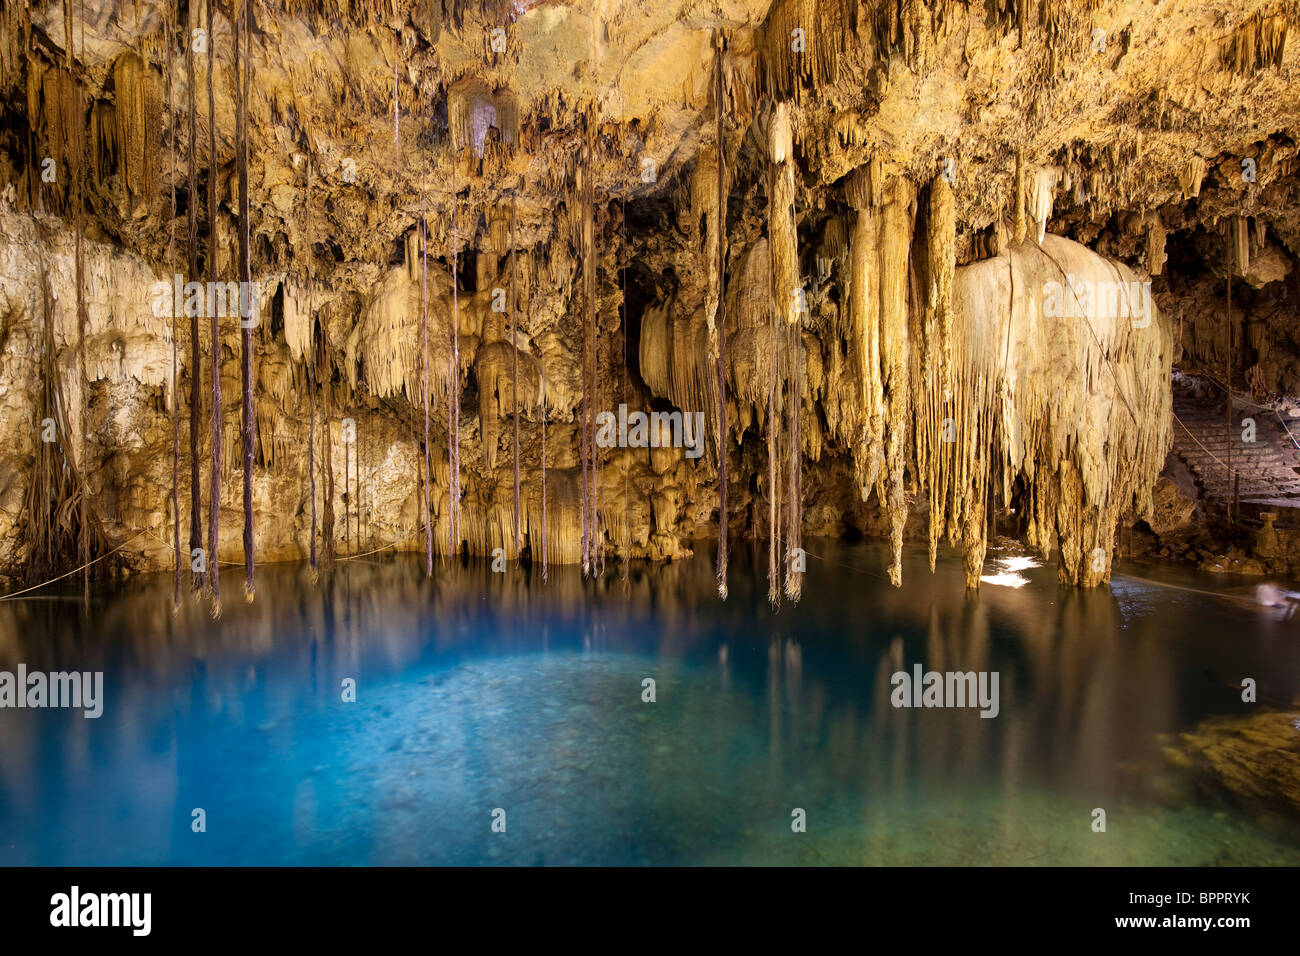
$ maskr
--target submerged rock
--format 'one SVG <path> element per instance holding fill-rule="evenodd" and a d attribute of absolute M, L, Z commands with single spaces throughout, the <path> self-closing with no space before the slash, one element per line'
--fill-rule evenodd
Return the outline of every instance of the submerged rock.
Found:
<path fill-rule="evenodd" d="M 1188 772 L 1197 786 L 1213 796 L 1228 800 L 1249 811 L 1294 818 L 1300 811 L 1300 713 L 1299 709 L 1285 711 L 1266 711 L 1247 717 L 1216 718 L 1203 722 L 1193 731 L 1163 739 L 1163 753 L 1172 766 Z"/>

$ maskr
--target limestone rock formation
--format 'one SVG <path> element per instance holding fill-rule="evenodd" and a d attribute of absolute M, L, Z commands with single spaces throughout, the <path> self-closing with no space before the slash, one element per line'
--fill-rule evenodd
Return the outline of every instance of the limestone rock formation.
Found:
<path fill-rule="evenodd" d="M 1269 710 L 1247 718 L 1218 718 L 1205 722 L 1193 730 L 1168 739 L 1164 745 L 1164 752 L 1171 765 L 1190 773 L 1195 784 L 1219 799 L 1226 799 L 1247 810 L 1284 819 L 1300 808 L 1300 718 L 1294 711 Z"/>
<path fill-rule="evenodd" d="M 256 560 L 323 559 L 398 548 L 577 563 L 597 573 L 612 559 L 679 557 L 714 536 L 768 543 L 773 594 L 797 598 L 803 538 L 861 530 L 890 538 L 896 584 L 907 537 L 960 546 L 975 587 L 993 524 L 1059 559 L 1062 581 L 1091 586 L 1106 580 L 1121 523 L 1172 520 L 1153 497 L 1173 434 L 1169 380 L 1175 362 L 1276 404 L 1300 392 L 1300 325 L 1294 317 L 1300 232 L 1293 2 L 1137 5 L 1051 0 L 1017 6 L 917 0 L 732 0 L 711 6 L 644 0 L 242 0 L 0 3 L 0 570 L 24 581 L 81 567 L 183 568 L 245 561 L 244 525 Z M 623 406 L 657 416 L 647 433 L 597 437 L 596 419 Z M 703 414 L 703 455 L 687 454 L 671 423 Z M 192 554 L 210 538 L 207 513 L 216 511 L 218 554 Z M 251 446 L 250 509 L 241 494 Z M 256 289 L 251 318 L 239 282 Z"/>

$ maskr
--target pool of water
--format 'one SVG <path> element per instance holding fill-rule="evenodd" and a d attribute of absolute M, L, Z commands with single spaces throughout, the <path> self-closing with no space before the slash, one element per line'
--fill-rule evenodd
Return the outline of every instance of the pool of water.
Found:
<path fill-rule="evenodd" d="M 0 669 L 104 671 L 103 716 L 87 720 L 79 710 L 0 709 L 0 863 L 56 865 L 169 864 L 1300 864 L 1296 821 L 1261 816 L 1175 779 L 1161 744 L 1211 718 L 1293 705 L 1300 690 L 1300 626 L 1211 593 L 1226 586 L 1213 578 L 1141 569 L 1118 573 L 1110 590 L 1086 592 L 1058 587 L 1054 566 L 1020 569 L 1023 587 L 988 585 L 968 596 L 957 558 L 944 555 L 932 577 L 922 551 L 907 552 L 903 588 L 889 587 L 879 546 L 812 543 L 802 602 L 769 608 L 762 565 L 744 551 L 732 555 L 730 600 L 717 601 L 708 555 L 665 567 L 637 567 L 586 583 L 574 568 L 492 574 L 487 563 L 439 564 L 429 581 L 418 557 L 347 561 L 315 583 L 303 566 L 260 567 L 256 603 L 243 604 L 233 571 L 224 616 L 215 623 L 196 599 L 173 615 L 169 575 L 140 577 L 83 605 L 74 592 L 0 603 Z M 982 719 L 978 709 L 893 707 L 891 674 L 923 670 L 998 673 L 998 716 Z M 1240 680 L 1258 680 L 1260 704 L 1242 703 Z M 1096 809 L 1105 810 L 1106 831 L 1095 831 Z"/>

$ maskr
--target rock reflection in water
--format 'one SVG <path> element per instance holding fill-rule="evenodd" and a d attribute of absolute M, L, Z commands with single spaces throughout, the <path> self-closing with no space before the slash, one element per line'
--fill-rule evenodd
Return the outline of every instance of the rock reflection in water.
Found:
<path fill-rule="evenodd" d="M 944 559 L 931 579 L 922 552 L 912 554 L 903 589 L 889 587 L 882 548 L 813 543 L 803 602 L 770 610 L 760 555 L 734 554 L 731 599 L 718 603 L 709 556 L 584 582 L 576 568 L 552 568 L 549 584 L 522 568 L 494 575 L 486 563 L 440 564 L 427 580 L 418 557 L 343 562 L 315 583 L 300 566 L 262 566 L 254 605 L 230 603 L 217 623 L 196 600 L 172 615 L 168 576 L 135 580 L 116 593 L 96 596 L 84 617 L 76 600 L 0 602 L 0 668 L 105 670 L 106 705 L 99 721 L 64 712 L 0 710 L 0 863 L 665 863 L 1297 862 L 1300 842 L 1186 788 L 1151 789 L 1150 770 L 1165 766 L 1160 735 L 1189 731 L 1208 718 L 1241 716 L 1240 675 L 1256 676 L 1262 700 L 1293 700 L 1300 677 L 1280 621 L 1242 613 L 1241 605 L 1118 575 L 1111 592 L 1060 588 L 1053 568 L 1019 568 L 1029 585 L 965 593 L 960 560 Z M 893 708 L 889 675 L 919 664 L 929 671 L 998 671 L 1002 698 L 996 720 L 965 708 Z M 1092 834 L 1089 813 L 1106 806 L 1112 834 Z M 489 832 L 489 812 L 507 808 L 508 836 Z M 190 832 L 192 808 L 207 810 L 208 833 Z M 790 813 L 806 809 L 808 833 L 791 834 Z M 340 681 L 357 679 L 357 703 L 341 702 Z M 643 678 L 656 679 L 656 703 L 641 702 Z"/>

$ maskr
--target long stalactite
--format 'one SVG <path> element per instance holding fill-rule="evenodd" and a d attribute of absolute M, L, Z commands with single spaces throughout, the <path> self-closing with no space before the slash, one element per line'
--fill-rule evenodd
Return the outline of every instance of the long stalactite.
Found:
<path fill-rule="evenodd" d="M 240 52 L 241 30 L 237 25 L 235 32 L 235 68 L 238 91 L 238 131 L 239 231 L 239 270 L 241 286 L 242 396 L 243 501 L 244 522 L 243 539 L 245 574 L 245 600 L 251 602 L 255 594 L 254 566 L 255 552 L 253 475 L 255 458 L 255 432 L 257 426 L 253 390 L 253 325 L 258 306 L 252 280 L 248 165 L 249 155 L 248 101 L 251 58 L 251 39 L 250 0 L 243 0 L 241 12 L 243 20 L 242 38 L 246 48 Z"/>
<path fill-rule="evenodd" d="M 202 489 L 200 448 L 202 417 L 202 348 L 200 338 L 200 309 L 188 307 L 190 358 L 189 365 L 189 430 L 190 508 L 189 545 L 191 555 L 203 547 Z M 198 200 L 197 88 L 194 66 L 194 42 L 189 39 L 197 28 L 198 3 L 188 7 L 190 29 L 187 33 L 186 52 L 186 75 L 189 98 L 188 122 L 187 205 L 187 272 L 190 282 L 200 277 L 199 251 Z M 204 584 L 204 572 L 197 572 L 192 575 L 192 587 L 197 590 Z M 210 162 L 209 189 L 214 178 L 213 167 Z M 212 82 L 211 64 L 209 60 L 209 90 Z M 210 237 L 214 227 L 210 217 L 208 227 Z M 212 243 L 209 239 L 209 257 L 213 256 Z"/>
<path fill-rule="evenodd" d="M 544 366 L 540 372 L 540 407 L 541 416 L 540 431 L 541 439 L 540 443 L 541 507 L 540 551 L 542 580 L 546 582 L 549 576 L 547 493 L 547 477 L 548 463 L 546 447 L 547 417 L 546 380 Z"/>
<path fill-rule="evenodd" d="M 520 517 L 521 497 L 519 428 L 521 412 L 519 401 L 519 341 L 517 289 L 517 253 L 515 232 L 516 220 L 516 204 L 512 193 L 510 209 L 509 242 L 510 270 L 508 302 L 509 327 L 511 340 L 512 367 L 511 402 L 513 425 L 513 521 L 512 525 L 513 539 L 513 554 L 517 560 L 520 553 Z"/>
<path fill-rule="evenodd" d="M 429 334 L 428 289 L 428 249 L 427 196 L 422 188 L 421 231 L 421 322 L 422 368 L 423 442 L 421 453 L 422 490 L 422 513 L 425 536 L 425 572 L 427 577 L 431 577 L 433 572 L 433 539 L 432 504 L 430 478 L 432 466 L 430 447 L 430 425 Z"/>
<path fill-rule="evenodd" d="M 946 177 L 939 175 L 930 182 L 927 208 L 924 315 L 922 320 L 920 376 L 912 395 L 916 421 L 915 438 L 918 472 L 928 476 L 928 559 L 931 572 L 936 568 L 938 544 L 944 533 L 944 504 L 947 499 L 947 483 L 952 475 L 951 452 L 956 433 L 945 422 L 951 422 L 952 390 L 952 286 L 955 267 L 955 204 L 952 189 Z"/>
<path fill-rule="evenodd" d="M 782 493 L 780 434 L 779 422 L 783 413 L 782 374 L 784 351 L 780 346 L 783 336 L 779 333 L 784 320 L 779 310 L 775 284 L 776 270 L 772 257 L 776 244 L 769 239 L 768 246 L 769 259 L 767 271 L 769 281 L 767 290 L 766 327 L 770 354 L 768 364 L 769 373 L 766 385 L 766 437 L 769 564 L 768 569 L 768 600 L 774 608 L 779 606 L 783 589 L 782 580 L 783 576 L 781 507 Z M 770 203 L 774 194 L 774 170 L 768 169 L 768 194 Z"/>
<path fill-rule="evenodd" d="M 181 605 L 182 589 L 182 560 L 180 546 L 179 483 L 179 410 L 180 398 L 178 388 L 178 336 L 179 328 L 176 304 L 173 298 L 170 314 L 171 352 L 170 397 L 172 438 L 170 503 L 172 516 L 174 564 L 173 611 L 178 611 Z M 175 104 L 173 81 L 173 46 L 175 30 L 175 12 L 166 19 L 165 38 L 167 53 L 167 113 L 171 122 L 170 163 L 170 203 L 168 219 L 168 241 L 165 261 L 169 269 L 174 268 L 175 229 L 177 214 L 176 183 L 177 178 Z M 192 53 L 186 57 L 189 61 L 189 87 L 193 90 Z M 189 208 L 193 208 L 193 189 L 189 195 Z"/>
<path fill-rule="evenodd" d="M 316 468 L 315 464 L 316 424 L 315 330 L 317 319 L 314 306 L 314 285 L 310 260 L 305 275 L 307 294 L 307 315 L 308 327 L 305 362 L 309 413 L 307 470 L 308 474 L 310 519 L 309 544 L 309 570 L 314 577 L 318 574 L 318 534 Z M 305 196 L 308 248 L 314 250 L 314 208 L 313 204 L 314 162 L 310 155 L 307 160 L 307 181 Z"/>
<path fill-rule="evenodd" d="M 460 477 L 460 361 L 459 248 L 459 223 L 458 212 L 459 200 L 456 184 L 456 166 L 459 160 L 457 147 L 453 144 L 451 156 L 451 190 L 452 215 L 450 236 L 452 265 L 451 274 L 451 288 L 453 304 L 450 333 L 451 338 L 448 402 L 449 505 L 448 514 L 448 557 L 459 555 L 461 543 L 460 510 L 461 506 Z"/>
<path fill-rule="evenodd" d="M 595 270 L 595 225 L 593 163 L 595 150 L 594 139 L 594 117 L 589 109 L 587 116 L 586 135 L 579 184 L 579 224 L 582 261 L 583 344 L 582 353 L 583 380 L 581 421 L 582 497 L 582 564 L 584 575 L 597 573 L 598 529 L 596 503 L 597 495 L 595 421 L 597 413 L 596 380 L 597 312 Z"/>
<path fill-rule="evenodd" d="M 78 407 L 77 435 L 82 486 L 79 498 L 80 555 L 83 586 L 83 612 L 89 612 L 90 536 L 84 532 L 89 525 L 88 450 L 87 407 L 91 397 L 89 372 L 86 359 L 85 228 L 84 164 L 80 161 L 73 166 L 73 189 L 75 241 L 75 298 L 77 335 Z M 74 82 L 75 100 L 75 128 L 79 131 L 75 141 L 79 160 L 84 156 L 84 137 L 80 132 L 85 109 L 82 85 Z M 74 36 L 71 3 L 65 1 L 66 69 L 72 75 Z M 82 51 L 84 60 L 84 24 L 83 20 Z"/>
<path fill-rule="evenodd" d="M 717 405 L 718 535 L 715 573 L 719 597 L 724 600 L 728 597 L 727 573 L 728 567 L 728 531 L 729 517 L 727 495 L 729 440 L 726 385 L 727 356 L 726 349 L 726 230 L 727 208 L 724 91 L 723 63 L 725 40 L 720 32 L 715 35 L 715 79 L 714 100 L 716 125 L 717 209 L 714 229 L 716 233 L 717 315 L 715 322 Z"/>
<path fill-rule="evenodd" d="M 328 568 L 334 564 L 336 548 L 335 517 L 334 503 L 336 487 L 334 469 L 334 441 L 330 422 L 333 410 L 333 371 L 329 358 L 328 321 L 321 321 L 318 326 L 320 333 L 313 360 L 317 367 L 316 381 L 320 384 L 322 400 L 322 456 L 324 464 L 324 487 L 322 497 L 321 539 L 323 564 Z"/>
<path fill-rule="evenodd" d="M 892 584 L 897 588 L 902 582 L 902 550 L 907 511 L 904 482 L 907 457 L 906 441 L 910 414 L 909 353 L 908 333 L 911 230 L 911 213 L 914 197 L 910 184 L 900 177 L 891 180 L 881 218 L 880 261 L 878 285 L 880 296 L 880 356 L 885 398 L 885 461 L 887 466 L 882 475 L 882 497 L 890 526 L 891 564 L 887 570 Z"/>
<path fill-rule="evenodd" d="M 209 503 L 209 529 L 206 562 L 212 614 L 214 618 L 220 617 L 222 608 L 220 586 L 219 545 L 223 432 L 221 369 L 222 347 L 217 309 L 210 309 L 211 362 L 211 431 Z M 207 1 L 208 44 L 208 97 L 209 161 L 207 185 L 208 221 L 207 263 L 210 288 L 214 288 L 218 278 L 217 171 L 215 89 L 215 44 L 213 10 L 213 0 Z"/>
<path fill-rule="evenodd" d="M 786 525 L 784 529 L 784 590 L 786 597 L 798 602 L 802 592 L 801 547 L 802 511 L 801 493 L 802 439 L 800 431 L 803 396 L 802 324 L 806 306 L 806 293 L 800 281 L 796 232 L 792 121 L 789 104 L 782 102 L 773 105 L 768 117 L 767 136 L 768 159 L 771 165 L 769 223 L 774 299 L 771 307 L 782 320 L 775 336 L 785 341 L 781 351 L 785 358 L 784 391 L 784 413 L 787 431 L 784 453 L 787 457 L 784 493 Z M 772 420 L 767 427 L 776 430 L 778 421 Z"/>

